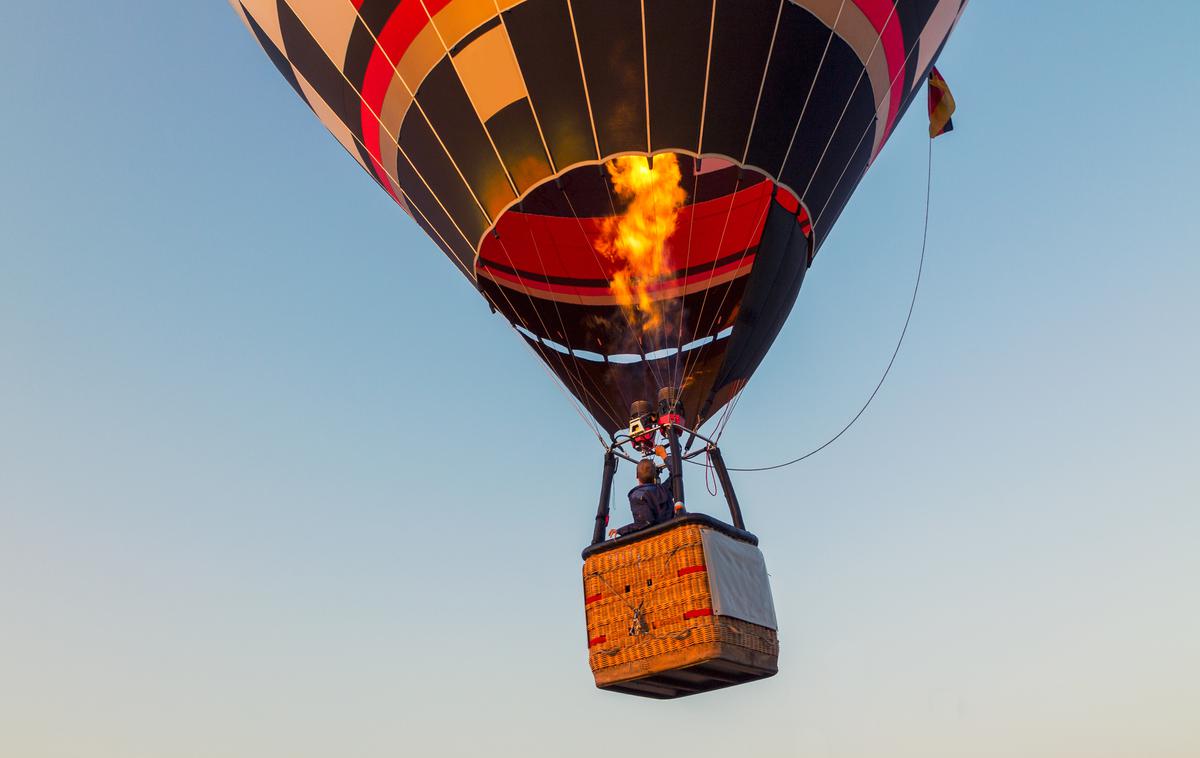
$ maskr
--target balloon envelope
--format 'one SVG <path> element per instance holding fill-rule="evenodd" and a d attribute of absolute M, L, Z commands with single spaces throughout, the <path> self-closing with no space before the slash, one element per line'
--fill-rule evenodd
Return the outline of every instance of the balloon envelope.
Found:
<path fill-rule="evenodd" d="M 963 0 L 230 0 L 282 75 L 364 170 L 418 223 L 492 305 L 510 321 L 599 423 L 611 432 L 626 425 L 630 402 L 654 397 L 659 386 L 680 386 L 688 421 L 697 426 L 712 416 L 744 386 L 767 352 L 795 301 L 807 268 L 861 179 L 914 98 L 967 2 Z M 614 157 L 655 154 L 669 156 L 678 192 L 660 231 L 653 277 L 632 276 L 646 308 L 629 310 L 618 285 L 628 260 L 612 254 L 614 222 L 634 204 L 613 178 Z M 645 328 L 645 309 L 655 310 L 654 329 Z"/>

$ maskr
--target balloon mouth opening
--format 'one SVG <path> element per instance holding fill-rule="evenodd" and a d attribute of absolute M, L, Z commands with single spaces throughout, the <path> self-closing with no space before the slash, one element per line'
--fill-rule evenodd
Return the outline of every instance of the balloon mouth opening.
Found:
<path fill-rule="evenodd" d="M 806 262 L 807 215 L 799 199 L 768 176 L 723 157 L 673 153 L 624 155 L 576 166 L 537 185 L 503 213 L 479 245 L 474 268 L 481 293 L 596 419 L 611 431 L 627 426 L 627 401 L 652 396 L 664 385 L 678 388 L 684 413 L 677 414 L 693 425 L 725 402 L 743 364 L 750 367 L 758 343 L 748 342 L 760 327 L 769 293 L 797 290 Z M 751 277 L 759 260 L 767 264 Z"/>
<path fill-rule="evenodd" d="M 726 327 L 715 333 L 688 342 L 682 345 L 664 347 L 644 354 L 627 352 L 607 353 L 568 347 L 544 335 L 540 335 L 520 324 L 512 324 L 517 332 L 534 345 L 543 346 L 564 356 L 571 356 L 592 363 L 607 363 L 625 365 L 671 360 L 729 338 L 734 332 L 734 326 Z"/>
<path fill-rule="evenodd" d="M 529 342 L 592 363 L 633 364 L 668 360 L 729 338 L 740 311 L 736 293 L 753 267 L 768 214 L 776 205 L 797 218 L 804 236 L 812 238 L 806 210 L 795 194 L 761 171 L 723 156 L 700 156 L 682 151 L 614 155 L 607 160 L 577 164 L 533 187 L 503 213 L 480 243 L 474 267 L 482 292 Z"/>

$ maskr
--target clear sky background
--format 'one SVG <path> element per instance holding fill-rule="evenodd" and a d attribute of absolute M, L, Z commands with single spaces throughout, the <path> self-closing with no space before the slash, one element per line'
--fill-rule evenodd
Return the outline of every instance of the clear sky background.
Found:
<path fill-rule="evenodd" d="M 665 704 L 594 691 L 587 666 L 578 553 L 589 537 L 599 475 L 600 447 L 519 340 L 396 206 L 353 163 L 288 88 L 224 2 L 110 2 L 4 3 L 0 16 L 4 100 L 0 160 L 0 755 L 27 758 L 680 755 L 1173 757 L 1200 756 L 1200 474 L 1197 458 L 1200 298 L 1196 42 L 1200 8 L 1193 2 L 973 2 L 940 64 L 959 101 L 956 132 L 937 142 L 927 273 L 908 339 L 889 381 L 859 425 L 821 455 L 785 471 L 736 477 L 749 526 L 762 537 L 781 626 L 781 674 L 765 682 Z M 722 445 L 732 465 L 768 464 L 803 453 L 839 430 L 875 384 L 899 332 L 917 267 L 924 196 L 925 120 L 916 106 L 864 182 L 809 274 L 795 311 L 734 417 Z M 691 507 L 721 512 L 693 476 Z"/>

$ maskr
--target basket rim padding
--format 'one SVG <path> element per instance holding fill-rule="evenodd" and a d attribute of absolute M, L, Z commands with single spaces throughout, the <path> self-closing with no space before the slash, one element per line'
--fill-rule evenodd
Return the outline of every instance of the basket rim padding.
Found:
<path fill-rule="evenodd" d="M 681 526 L 695 524 L 713 529 L 742 542 L 757 546 L 759 542 L 757 536 L 750 532 L 735 527 L 706 514 L 698 513 L 689 513 L 684 515 L 622 537 L 605 541 L 586 547 L 582 552 L 581 556 L 584 561 L 596 555 L 634 543 Z"/>

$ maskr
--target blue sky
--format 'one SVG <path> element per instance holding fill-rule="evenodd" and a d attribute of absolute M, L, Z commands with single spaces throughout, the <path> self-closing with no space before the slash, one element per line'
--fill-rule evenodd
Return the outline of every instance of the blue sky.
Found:
<path fill-rule="evenodd" d="M 340 149 L 282 81 L 224 3 L 9 3 L 0 13 L 0 61 L 6 74 L 0 219 L 0 750 L 20 756 L 597 756 L 614 754 L 885 756 L 1193 756 L 1200 753 L 1200 467 L 1196 466 L 1200 220 L 1194 39 L 1200 12 L 1192 2 L 972 3 L 940 64 L 960 103 L 954 134 L 936 143 L 929 258 L 912 329 L 889 381 L 859 425 L 824 453 L 790 470 L 736 478 L 749 527 L 760 535 L 773 582 L 783 650 L 778 678 L 700 698 L 660 704 L 595 692 L 586 666 L 578 552 L 588 538 L 600 463 L 599 447 L 533 358 L 418 230 Z M 838 430 L 875 384 L 902 323 L 920 248 L 926 125 L 915 108 L 867 177 L 814 266 L 791 318 L 734 417 L 722 445 L 732 465 L 771 463 L 805 452 Z M 719 509 L 693 482 L 691 507 Z"/>

